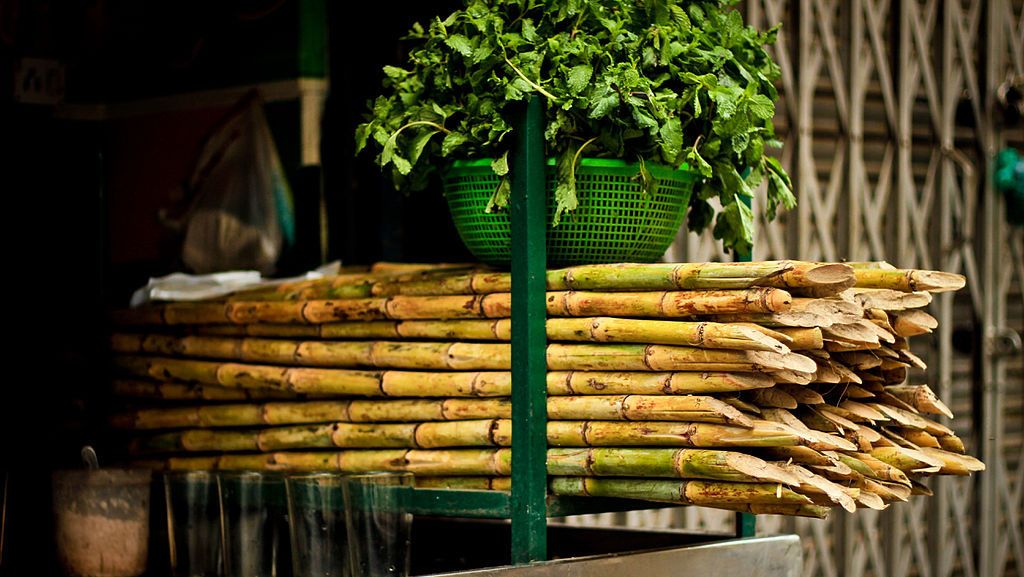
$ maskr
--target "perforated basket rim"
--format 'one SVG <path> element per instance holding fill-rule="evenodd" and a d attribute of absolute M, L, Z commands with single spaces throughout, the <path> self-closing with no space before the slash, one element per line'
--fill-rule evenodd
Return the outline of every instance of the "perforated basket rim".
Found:
<path fill-rule="evenodd" d="M 585 157 L 579 160 L 579 166 L 577 170 L 585 173 L 590 169 L 596 169 L 603 173 L 612 175 L 632 177 L 636 175 L 640 166 L 638 162 L 628 162 L 622 159 L 593 158 Z M 493 173 L 491 166 L 493 159 L 484 158 L 471 160 L 453 160 L 444 173 L 443 178 L 457 178 L 465 174 Z M 645 162 L 645 166 L 655 178 L 676 180 L 688 183 L 695 181 L 696 176 L 687 163 L 683 163 L 677 168 L 653 162 Z M 554 167 L 557 163 L 557 159 L 550 157 L 545 160 L 546 167 Z"/>

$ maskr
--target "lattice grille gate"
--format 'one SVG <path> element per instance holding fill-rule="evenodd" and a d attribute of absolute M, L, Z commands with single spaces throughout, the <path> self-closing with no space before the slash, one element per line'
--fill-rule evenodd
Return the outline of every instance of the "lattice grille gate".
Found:
<path fill-rule="evenodd" d="M 1006 143 L 1024 143 L 1024 128 L 1002 128 L 993 110 L 993 93 L 1009 74 L 1024 75 L 1024 0 L 748 0 L 742 7 L 749 22 L 761 28 L 783 22 L 774 53 L 782 71 L 776 126 L 784 146 L 779 154 L 797 186 L 800 208 L 775 223 L 758 222 L 755 258 L 888 260 L 900 266 L 932 267 L 966 274 L 970 280 L 967 290 L 935 299 L 931 312 L 940 320 L 940 331 L 917 344 L 929 364 L 928 382 L 953 405 L 957 434 L 989 464 L 989 472 L 969 479 L 946 478 L 931 483 L 936 495 L 878 513 L 862 510 L 853 516 L 837 513 L 828 521 L 759 517 L 759 532 L 798 532 L 805 538 L 805 575 L 834 577 L 973 576 L 1024 575 L 1024 504 L 1024 354 L 1000 354 L 1000 338 L 1008 329 L 1024 334 L 1024 232 L 1006 226 L 1001 202 L 990 184 L 988 160 Z M 689 508 L 597 516 L 567 521 L 571 523 L 619 523 L 729 530 L 733 515 L 704 509 Z M 711 238 L 683 233 L 666 256 L 671 260 L 727 260 Z M 910 380 L 925 382 L 919 373 Z"/>

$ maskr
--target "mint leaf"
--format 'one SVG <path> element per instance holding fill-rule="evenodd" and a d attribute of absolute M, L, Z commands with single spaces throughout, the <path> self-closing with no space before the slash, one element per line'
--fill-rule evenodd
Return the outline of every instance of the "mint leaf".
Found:
<path fill-rule="evenodd" d="M 494 159 L 491 163 L 491 167 L 494 173 L 499 176 L 506 176 L 509 172 L 508 155 L 508 151 L 505 151 L 501 156 Z"/>
<path fill-rule="evenodd" d="M 669 165 L 676 165 L 682 148 L 683 131 L 679 118 L 669 118 L 661 127 L 659 132 L 662 157 Z"/>
<path fill-rule="evenodd" d="M 469 140 L 465 135 L 455 132 L 449 132 L 442 141 L 441 150 L 441 157 L 449 157 L 452 152 L 464 144 Z"/>
<path fill-rule="evenodd" d="M 585 65 L 578 65 L 570 69 L 567 79 L 567 84 L 569 89 L 572 94 L 577 94 L 583 91 L 589 85 L 593 72 L 592 66 L 584 64 Z"/>
<path fill-rule="evenodd" d="M 451 34 L 445 42 L 448 46 L 463 56 L 468 57 L 472 55 L 473 49 L 471 42 L 464 36 L 460 34 Z"/>

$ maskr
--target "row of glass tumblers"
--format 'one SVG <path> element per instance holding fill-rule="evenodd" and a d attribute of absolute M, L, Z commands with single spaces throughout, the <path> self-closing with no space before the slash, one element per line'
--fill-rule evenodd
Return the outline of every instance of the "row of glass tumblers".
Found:
<path fill-rule="evenodd" d="M 375 473 L 351 476 L 334 473 L 287 474 L 259 471 L 175 471 L 164 474 L 172 572 L 174 577 L 371 577 L 408 576 L 411 518 L 408 507 L 413 478 L 411 473 Z"/>

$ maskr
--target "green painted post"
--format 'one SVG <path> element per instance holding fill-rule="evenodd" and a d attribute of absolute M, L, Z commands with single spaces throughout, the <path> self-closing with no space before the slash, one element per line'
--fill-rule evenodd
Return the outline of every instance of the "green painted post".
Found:
<path fill-rule="evenodd" d="M 546 333 L 545 329 L 546 207 L 547 194 L 545 190 L 542 101 L 534 95 L 529 101 L 523 114 L 515 125 L 516 143 L 510 175 L 512 179 L 511 203 L 512 343 L 513 459 L 512 463 L 511 560 L 515 565 L 547 560 L 546 498 L 547 488 L 546 461 Z"/>
<path fill-rule="evenodd" d="M 736 536 L 740 538 L 747 537 L 754 537 L 756 533 L 756 518 L 753 514 L 747 513 L 736 513 L 735 518 L 735 530 Z M 744 254 L 738 253 L 735 255 L 738 262 L 752 262 L 752 250 L 751 253 Z M 741 195 L 740 199 L 747 207 L 751 207 L 751 203 L 752 199 Z M 743 172 L 743 178 L 747 177 L 749 173 L 749 168 Z"/>

